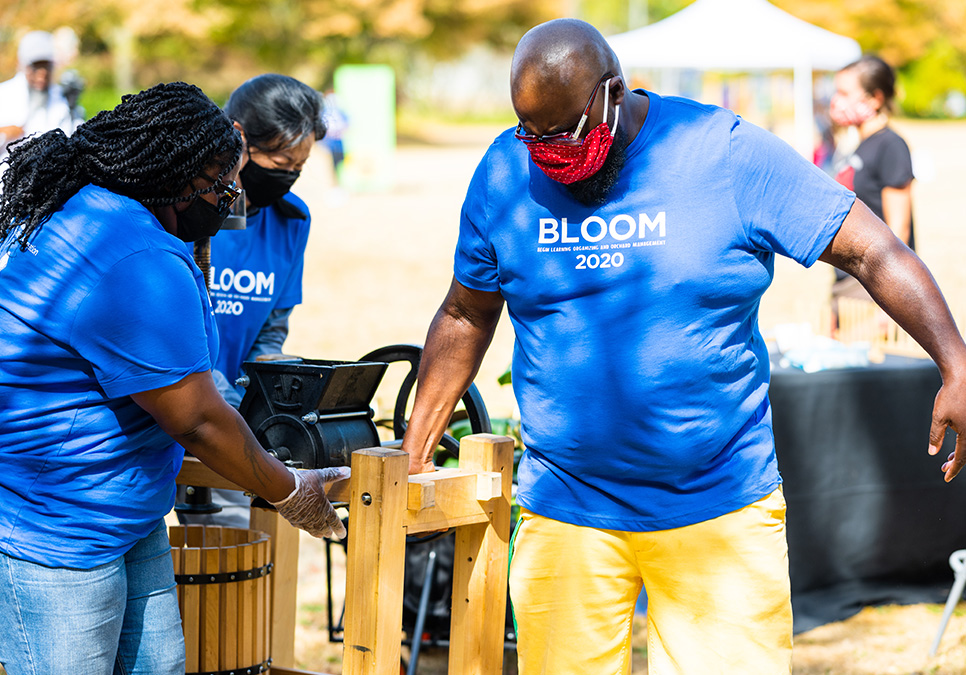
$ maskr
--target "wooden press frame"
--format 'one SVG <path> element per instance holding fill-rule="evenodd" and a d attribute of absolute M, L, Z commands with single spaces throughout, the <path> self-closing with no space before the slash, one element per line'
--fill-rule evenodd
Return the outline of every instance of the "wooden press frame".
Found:
<path fill-rule="evenodd" d="M 347 675 L 386 675 L 398 673 L 401 655 L 402 612 L 406 535 L 456 528 L 448 672 L 464 675 L 496 675 L 502 673 L 510 528 L 510 503 L 514 440 L 489 434 L 477 434 L 461 439 L 459 467 L 408 477 L 408 454 L 398 450 L 377 447 L 353 452 L 351 478 L 331 487 L 330 499 L 350 504 L 343 672 Z M 311 675 L 311 671 L 294 669 L 294 647 L 299 533 L 275 512 L 253 508 L 250 527 L 270 534 L 274 568 L 271 577 L 271 674 L 276 675 Z M 177 478 L 178 484 L 229 489 L 241 489 L 189 456 Z"/>

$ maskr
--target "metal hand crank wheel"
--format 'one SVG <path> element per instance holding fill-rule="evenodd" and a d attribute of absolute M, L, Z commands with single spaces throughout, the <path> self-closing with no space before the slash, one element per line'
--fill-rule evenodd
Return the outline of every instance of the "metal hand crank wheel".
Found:
<path fill-rule="evenodd" d="M 395 440 L 402 440 L 408 425 L 406 415 L 409 401 L 416 384 L 422 349 L 419 345 L 396 344 L 379 348 L 363 356 L 359 361 L 391 363 L 408 362 L 411 368 L 403 381 L 397 394 L 393 413 L 392 428 Z M 490 420 L 483 400 L 475 384 L 471 384 L 466 392 L 461 398 L 465 408 L 466 418 L 469 422 L 472 433 L 491 433 Z M 458 458 L 459 441 L 450 434 L 444 434 L 440 442 L 441 449 L 434 455 L 434 462 L 441 466 L 448 458 Z"/>

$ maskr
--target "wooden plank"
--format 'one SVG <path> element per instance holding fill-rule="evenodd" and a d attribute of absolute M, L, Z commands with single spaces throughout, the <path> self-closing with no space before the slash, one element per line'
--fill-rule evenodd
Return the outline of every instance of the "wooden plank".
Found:
<path fill-rule="evenodd" d="M 266 616 L 263 626 L 263 637 L 267 658 L 271 659 L 273 654 L 272 649 L 272 626 L 271 622 L 272 612 L 272 586 L 274 582 L 274 570 L 271 570 L 263 586 L 264 599 Z M 265 542 L 266 552 L 266 563 L 272 563 L 271 539 Z M 293 644 L 294 642 L 294 628 L 293 630 Z"/>
<path fill-rule="evenodd" d="M 213 583 L 207 583 L 202 586 L 203 623 L 202 640 L 200 654 L 202 669 L 208 671 L 215 671 L 219 669 L 219 626 L 221 621 L 220 606 L 221 584 Z M 203 576 L 208 577 L 221 571 L 220 560 L 220 548 L 206 547 L 201 550 L 203 565 Z"/>
<path fill-rule="evenodd" d="M 183 550 L 179 547 L 172 547 L 171 551 L 174 573 L 177 576 L 182 573 Z M 176 587 L 176 591 L 178 600 L 179 610 L 183 622 L 184 616 L 183 593 L 183 586 L 179 583 Z"/>
<path fill-rule="evenodd" d="M 222 543 L 224 531 L 224 528 L 220 526 L 208 525 L 205 530 L 205 546 L 208 547 L 218 548 L 222 547 Z"/>
<path fill-rule="evenodd" d="M 180 471 L 176 478 L 176 483 L 180 485 L 190 485 L 242 491 L 242 487 L 222 476 L 194 457 L 186 456 L 184 460 Z"/>
<path fill-rule="evenodd" d="M 408 453 L 397 450 L 373 448 L 355 451 L 352 455 L 349 504 L 351 513 L 349 521 L 343 672 L 347 675 L 381 675 L 398 672 L 401 649 L 402 599 L 405 553 L 405 531 L 401 522 L 407 506 Z"/>
<path fill-rule="evenodd" d="M 184 632 L 186 655 L 186 672 L 198 672 L 200 660 L 199 656 L 201 632 L 201 590 L 199 585 L 187 584 L 184 588 L 184 610 L 182 615 Z M 196 577 L 201 574 L 201 560 L 199 548 L 184 548 L 183 553 L 183 574 Z"/>
<path fill-rule="evenodd" d="M 252 508 L 251 513 L 251 528 L 266 533 L 270 538 L 270 558 L 274 564 L 273 572 L 269 577 L 270 587 L 268 592 L 270 601 L 270 640 L 268 653 L 277 667 L 295 667 L 295 634 L 297 602 L 299 530 L 291 525 L 274 510 Z"/>
<path fill-rule="evenodd" d="M 239 605 L 238 640 L 239 668 L 246 668 L 254 665 L 254 580 L 247 579 L 238 583 L 239 589 Z M 243 544 L 238 547 L 240 573 L 244 574 L 253 567 L 254 558 L 251 544 Z"/>
<path fill-rule="evenodd" d="M 238 600 L 238 590 L 240 585 L 236 582 L 226 584 L 221 597 L 221 612 L 223 619 L 220 627 L 219 642 L 221 657 L 221 670 L 229 670 L 239 667 L 238 658 L 238 623 L 239 619 Z M 221 568 L 228 573 L 237 572 L 237 550 L 235 546 L 221 548 Z"/>
<path fill-rule="evenodd" d="M 193 548 L 200 548 L 204 546 L 204 534 L 205 526 L 201 525 L 188 525 L 185 527 L 186 533 L 186 546 Z"/>
<path fill-rule="evenodd" d="M 407 506 L 407 510 L 414 511 L 420 511 L 431 507 L 435 505 L 435 482 L 420 480 L 421 477 L 430 475 L 432 474 L 420 474 L 415 476 L 411 476 L 408 485 Z"/>
<path fill-rule="evenodd" d="M 488 523 L 461 527 L 456 532 L 448 672 L 469 675 L 498 675 L 502 674 L 510 525 L 510 504 L 513 452 L 513 439 L 487 434 L 478 434 L 462 438 L 460 449 L 460 467 L 468 471 L 487 472 L 498 471 L 502 476 L 501 497 L 484 503 L 491 517 Z"/>
<path fill-rule="evenodd" d="M 254 601 L 255 605 L 254 618 L 255 622 L 253 639 L 254 643 L 254 659 L 253 664 L 259 664 L 266 660 L 266 647 L 264 631 L 264 626 L 267 622 L 264 588 L 268 580 L 264 577 L 260 577 L 255 580 L 255 596 Z M 254 566 L 259 569 L 265 565 L 267 556 L 267 539 L 263 539 L 254 544 Z"/>
<path fill-rule="evenodd" d="M 330 502 L 348 503 L 350 498 L 350 479 L 343 479 L 332 484 L 329 488 L 326 494 Z"/>
<path fill-rule="evenodd" d="M 176 483 L 180 485 L 191 485 L 241 491 L 245 491 L 241 486 L 223 477 L 196 458 L 188 456 L 184 460 L 180 471 L 176 478 Z M 328 496 L 331 502 L 347 502 L 349 497 L 349 480 L 347 479 L 334 483 L 329 489 Z"/>
<path fill-rule="evenodd" d="M 169 542 L 173 549 L 180 549 L 184 547 L 185 543 L 185 530 L 184 526 L 170 526 L 168 529 Z"/>
<path fill-rule="evenodd" d="M 409 534 L 433 531 L 477 523 L 488 523 L 491 509 L 486 502 L 478 499 L 480 483 L 480 475 L 462 468 L 441 469 L 434 472 L 409 476 L 409 503 L 416 503 L 418 499 L 413 494 L 415 485 L 430 483 L 434 485 L 432 505 L 420 510 L 407 509 L 403 517 L 403 522 Z M 492 497 L 491 493 L 485 493 L 485 497 Z"/>

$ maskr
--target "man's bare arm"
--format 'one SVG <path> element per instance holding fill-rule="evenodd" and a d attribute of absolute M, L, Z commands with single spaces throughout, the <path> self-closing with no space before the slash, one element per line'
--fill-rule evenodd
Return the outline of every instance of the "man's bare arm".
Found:
<path fill-rule="evenodd" d="M 432 455 L 448 424 L 455 406 L 474 379 L 497 326 L 504 302 L 501 293 L 477 291 L 464 286 L 454 279 L 446 297 L 431 323 L 420 364 L 415 402 L 403 442 L 403 449 L 410 454 L 410 473 L 433 471 Z"/>
<path fill-rule="evenodd" d="M 938 366 L 943 380 L 943 385 L 935 400 L 929 442 L 929 454 L 938 454 L 947 428 L 951 428 L 958 434 L 955 451 L 942 467 L 947 481 L 955 477 L 966 463 L 966 440 L 963 435 L 966 430 L 966 347 L 934 278 L 919 258 L 878 218 L 861 201 L 856 200 L 838 233 L 820 258 L 856 277 L 880 306 L 925 349 Z"/>

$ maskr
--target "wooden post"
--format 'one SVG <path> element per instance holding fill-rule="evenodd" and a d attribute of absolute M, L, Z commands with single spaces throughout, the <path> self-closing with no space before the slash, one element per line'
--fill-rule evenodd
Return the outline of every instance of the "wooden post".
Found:
<path fill-rule="evenodd" d="M 448 672 L 469 675 L 498 675 L 502 673 L 510 526 L 510 502 L 514 444 L 510 438 L 485 434 L 478 434 L 461 439 L 459 468 L 468 471 L 501 473 L 501 495 L 487 502 L 488 522 L 459 527 L 456 531 Z"/>
<path fill-rule="evenodd" d="M 295 631 L 297 608 L 297 596 L 299 541 L 299 530 L 291 525 L 274 510 L 251 508 L 250 529 L 266 532 L 270 536 L 271 552 L 271 559 L 273 563 L 269 596 L 270 607 L 271 643 L 268 652 L 272 659 L 273 665 L 290 668 L 295 666 Z"/>
<path fill-rule="evenodd" d="M 405 533 L 403 519 L 406 510 L 408 490 L 408 454 L 398 449 L 361 449 L 352 454 L 350 486 L 350 534 L 348 540 L 346 593 L 346 609 L 343 672 L 355 675 L 385 675 L 398 672 L 401 653 L 401 630 L 405 553 Z"/>

